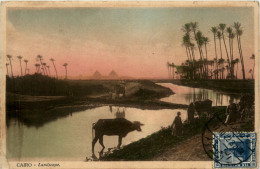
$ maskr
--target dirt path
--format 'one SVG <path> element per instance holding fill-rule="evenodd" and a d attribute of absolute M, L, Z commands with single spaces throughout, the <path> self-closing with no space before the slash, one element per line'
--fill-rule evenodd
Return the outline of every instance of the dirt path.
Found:
<path fill-rule="evenodd" d="M 199 134 L 194 136 L 189 139 L 179 143 L 171 148 L 167 151 L 161 154 L 156 155 L 152 160 L 155 161 L 210 161 L 212 160 L 208 157 L 203 148 L 201 140 L 202 140 L 201 135 L 202 134 Z"/>

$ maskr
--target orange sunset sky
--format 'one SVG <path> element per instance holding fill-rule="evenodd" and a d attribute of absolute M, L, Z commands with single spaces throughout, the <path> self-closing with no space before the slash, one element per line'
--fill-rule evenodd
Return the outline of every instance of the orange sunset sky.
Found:
<path fill-rule="evenodd" d="M 7 54 L 12 55 L 14 75 L 20 75 L 20 71 L 19 62 L 16 56 L 20 55 L 29 60 L 28 65 L 31 74 L 35 72 L 35 63 L 40 62 L 35 58 L 38 54 L 42 55 L 44 60 L 50 67 L 51 72 L 54 76 L 54 70 L 49 59 L 54 57 L 59 76 L 65 76 L 64 62 L 68 63 L 68 76 L 90 76 L 97 70 L 104 75 L 109 74 L 111 70 L 115 70 L 118 75 L 139 78 L 168 78 L 168 74 L 166 64 L 168 61 L 176 64 L 180 64 L 187 59 L 185 48 L 181 45 L 183 33 L 181 30 L 182 25 L 189 22 L 198 22 L 199 29 L 203 34 L 209 38 L 210 42 L 208 46 L 208 55 L 209 59 L 215 58 L 213 35 L 210 31 L 211 26 L 216 26 L 220 23 L 224 23 L 228 26 L 232 26 L 234 22 L 240 22 L 243 30 L 243 34 L 241 38 L 246 72 L 246 78 L 250 78 L 249 70 L 253 65 L 253 61 L 249 58 L 254 52 L 254 31 L 253 33 L 254 21 L 253 8 L 249 7 L 211 8 L 176 8 L 172 7 L 166 8 L 145 8 L 138 8 L 34 8 L 29 9 L 17 8 L 8 8 L 7 15 Z M 234 58 L 239 58 L 236 40 L 234 38 Z M 240 64 L 239 66 L 238 76 L 241 77 Z M 196 58 L 199 58 L 198 50 L 196 49 Z M 227 57 L 223 49 L 223 58 Z M 25 66 L 23 62 L 23 70 Z"/>

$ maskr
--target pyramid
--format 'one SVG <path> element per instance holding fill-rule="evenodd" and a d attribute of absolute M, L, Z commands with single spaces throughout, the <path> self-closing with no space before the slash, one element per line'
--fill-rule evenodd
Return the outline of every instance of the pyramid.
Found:
<path fill-rule="evenodd" d="M 102 76 L 99 71 L 96 70 L 94 74 L 93 73 L 93 77 L 101 77 Z"/>
<path fill-rule="evenodd" d="M 118 77 L 117 73 L 113 70 L 109 73 L 109 75 L 107 76 L 112 77 Z"/>

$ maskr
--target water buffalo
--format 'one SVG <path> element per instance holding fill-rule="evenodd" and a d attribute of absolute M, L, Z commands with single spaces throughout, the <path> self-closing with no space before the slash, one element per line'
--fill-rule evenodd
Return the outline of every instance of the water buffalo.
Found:
<path fill-rule="evenodd" d="M 100 144 L 103 148 L 102 151 L 103 151 L 105 147 L 103 143 L 103 136 L 106 135 L 110 136 L 114 135 L 118 135 L 119 137 L 118 142 L 118 146 L 116 147 L 120 148 L 122 141 L 122 137 L 124 137 L 130 132 L 135 131 L 133 130 L 141 131 L 141 126 L 144 125 L 137 121 L 132 122 L 127 120 L 123 118 L 118 118 L 114 119 L 100 119 L 95 123 L 93 124 L 93 128 L 91 129 L 95 130 L 95 136 L 92 142 L 92 152 L 94 156 L 94 147 L 98 139 Z"/>
<path fill-rule="evenodd" d="M 208 99 L 207 99 L 203 101 L 195 101 L 194 103 L 194 107 L 195 111 L 199 114 L 198 115 L 200 119 L 202 114 L 203 113 L 207 112 L 208 113 L 208 117 L 212 116 L 211 115 L 212 101 Z"/>

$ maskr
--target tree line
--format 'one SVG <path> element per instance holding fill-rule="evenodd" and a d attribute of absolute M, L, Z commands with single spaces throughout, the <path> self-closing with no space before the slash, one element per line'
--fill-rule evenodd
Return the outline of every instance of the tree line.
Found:
<path fill-rule="evenodd" d="M 226 79 L 237 79 L 238 66 L 239 62 L 241 64 L 241 68 L 243 80 L 245 80 L 245 74 L 244 59 L 242 47 L 241 36 L 243 35 L 243 31 L 240 23 L 236 22 L 231 26 L 227 27 L 226 24 L 221 23 L 217 26 L 211 27 L 210 31 L 211 31 L 213 36 L 214 42 L 215 56 L 213 60 L 208 60 L 208 50 L 209 38 L 203 35 L 203 34 L 198 28 L 198 22 L 191 22 L 183 25 L 181 29 L 184 34 L 182 38 L 182 45 L 186 51 L 187 60 L 180 65 L 176 65 L 173 63 L 167 63 L 168 73 L 170 77 L 174 78 L 174 73 L 180 74 L 181 78 L 194 80 L 201 79 L 215 79 L 219 80 Z M 251 57 L 250 57 L 254 62 L 253 68 L 248 71 L 254 79 L 255 56 L 253 53 Z M 239 57 L 235 58 L 234 55 L 234 41 L 236 40 Z M 195 50 L 198 50 L 199 58 L 197 59 L 195 55 Z M 219 46 L 219 51 L 217 50 L 217 46 Z"/>
<path fill-rule="evenodd" d="M 39 74 L 41 74 L 45 76 L 52 76 L 51 73 L 50 69 L 51 67 L 45 62 L 43 62 L 43 56 L 39 55 L 38 54 L 37 59 L 39 62 L 34 64 L 35 68 L 36 68 L 34 73 Z M 28 64 L 29 60 L 27 59 L 25 59 L 23 60 L 25 65 L 24 72 L 23 70 L 23 66 L 22 61 L 23 57 L 21 56 L 17 56 L 17 58 L 19 61 L 20 70 L 21 74 L 19 75 L 24 76 L 30 74 L 29 71 L 31 70 L 28 68 Z M 7 75 L 8 76 L 13 78 L 14 77 L 12 61 L 13 59 L 12 55 L 7 55 L 8 62 L 6 63 Z M 58 80 L 58 73 L 56 68 L 55 61 L 52 57 L 50 60 L 51 64 L 52 63 L 55 73 L 55 76 Z M 66 63 L 63 64 L 63 65 L 65 69 L 65 73 L 66 73 L 65 79 L 67 79 L 67 68 L 68 64 Z M 9 71 L 9 65 L 10 67 L 10 74 Z"/>

